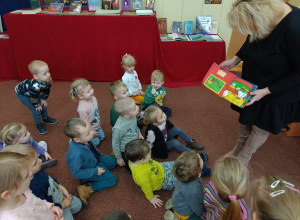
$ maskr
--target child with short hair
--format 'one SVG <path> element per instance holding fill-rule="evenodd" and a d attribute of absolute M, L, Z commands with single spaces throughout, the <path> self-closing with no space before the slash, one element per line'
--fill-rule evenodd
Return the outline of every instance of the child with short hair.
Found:
<path fill-rule="evenodd" d="M 238 158 L 234 157 L 226 157 L 218 160 L 215 164 L 212 174 L 212 178 L 210 182 L 205 185 L 204 190 L 204 203 L 206 210 L 206 215 L 205 219 L 209 219 L 214 220 L 214 219 L 231 220 L 243 220 L 250 219 L 250 211 L 243 199 L 245 196 L 248 188 L 249 178 L 249 172 L 247 168 Z"/>
<path fill-rule="evenodd" d="M 105 215 L 101 220 L 131 220 L 131 216 L 126 214 L 123 210 L 116 210 L 112 211 Z"/>
<path fill-rule="evenodd" d="M 174 125 L 167 119 L 166 115 L 159 107 L 151 105 L 146 110 L 144 116 L 149 124 L 148 125 L 145 134 L 146 140 L 152 143 L 152 154 L 154 157 L 164 159 L 168 157 L 168 151 L 173 148 L 174 148 L 180 152 L 189 151 L 193 149 L 200 151 L 204 149 L 204 145 L 196 142 L 185 133 L 182 129 L 178 127 L 174 127 Z M 173 139 L 177 135 L 187 143 L 186 147 L 178 141 Z"/>
<path fill-rule="evenodd" d="M 87 201 L 92 192 L 98 192 L 102 190 L 115 185 L 117 181 L 117 177 L 109 171 L 109 170 L 114 168 L 117 164 L 115 158 L 108 156 L 102 155 L 99 151 L 93 144 L 91 141 L 93 137 L 93 132 L 89 123 L 82 119 L 78 118 L 71 118 L 65 123 L 64 128 L 64 133 L 71 139 L 69 143 L 69 148 L 67 153 L 66 160 L 73 177 L 81 180 L 84 184 L 77 187 L 77 191 L 80 198 L 84 207 L 88 205 Z"/>
<path fill-rule="evenodd" d="M 32 114 L 38 131 L 40 134 L 44 134 L 48 133 L 48 132 L 43 123 L 48 124 L 54 124 L 58 123 L 58 120 L 50 117 L 48 115 L 47 109 L 48 105 L 47 100 L 50 94 L 52 80 L 47 63 L 39 60 L 35 60 L 30 62 L 28 66 L 30 71 L 34 78 L 27 79 L 19 83 L 15 88 L 15 92 L 18 99 L 27 107 L 28 107 Z M 41 116 L 43 120 L 42 123 Z"/>
<path fill-rule="evenodd" d="M 175 161 L 172 171 L 177 180 L 175 186 L 174 193 L 173 191 L 171 202 L 174 212 L 168 211 L 164 214 L 165 219 L 172 219 L 176 216 L 180 219 L 198 219 L 200 220 L 204 212 L 203 191 L 202 186 L 201 175 L 201 171 L 203 167 L 203 162 L 199 154 L 193 151 L 186 151 L 181 154 Z"/>
<path fill-rule="evenodd" d="M 252 206 L 253 220 L 262 220 L 277 219 L 300 220 L 300 190 L 295 187 L 292 183 L 288 182 L 281 177 L 277 175 L 271 174 L 267 174 L 256 181 L 253 195 L 251 200 Z"/>
<path fill-rule="evenodd" d="M 116 122 L 119 117 L 119 115 L 115 112 L 114 107 L 115 101 L 120 98 L 127 97 L 129 97 L 129 92 L 127 87 L 126 84 L 121 81 L 117 80 L 119 81 L 113 82 L 112 82 L 109 88 L 110 92 L 112 95 L 114 99 L 114 101 L 110 111 L 110 124 L 113 128 Z"/>
<path fill-rule="evenodd" d="M 35 196 L 39 198 L 48 202 L 52 203 L 63 210 L 63 217 L 67 220 L 74 220 L 73 215 L 81 210 L 82 204 L 80 200 L 76 197 L 69 194 L 65 187 L 58 183 L 57 180 L 46 174 L 41 168 L 41 161 L 39 158 L 31 169 L 33 176 L 30 183 L 30 189 Z M 22 146 L 24 145 L 14 145 L 16 146 L 6 148 L 4 152 L 13 152 L 21 154 L 30 157 L 35 158 L 37 153 L 31 149 L 33 148 L 28 145 Z"/>
<path fill-rule="evenodd" d="M 149 107 L 147 106 L 154 105 L 159 106 L 159 107 L 166 115 L 168 118 L 172 113 L 172 109 L 164 106 L 163 105 L 167 94 L 165 88 L 163 87 L 164 81 L 164 77 L 163 73 L 159 70 L 154 70 L 151 76 L 151 85 L 148 86 L 145 92 L 143 103 L 141 105 L 143 111 L 144 111 Z"/>
<path fill-rule="evenodd" d="M 52 159 L 51 155 L 47 152 L 47 144 L 45 141 L 41 141 L 38 143 L 32 138 L 30 134 L 25 125 L 24 125 L 20 123 L 12 123 L 4 126 L 0 131 L 0 151 L 6 146 L 19 144 L 32 146 L 36 151 L 38 155 L 38 156 L 42 161 L 42 169 L 47 168 L 56 165 L 57 161 L 57 159 Z"/>
<path fill-rule="evenodd" d="M 115 157 L 119 166 L 124 166 L 130 173 L 130 169 L 128 165 L 128 162 L 124 155 L 125 149 L 126 144 L 131 141 L 137 139 L 143 139 L 141 132 L 137 126 L 137 120 L 136 116 L 139 112 L 139 108 L 131 97 L 126 97 L 124 98 L 120 98 L 115 101 L 114 108 L 119 117 L 116 122 L 112 130 L 112 142 L 113 150 L 115 154 Z"/>
<path fill-rule="evenodd" d="M 122 80 L 126 85 L 129 91 L 130 95 L 131 98 L 134 99 L 134 100 L 136 104 L 140 104 L 143 102 L 144 96 L 145 93 L 142 91 L 142 87 L 140 82 L 138 78 L 137 72 L 133 69 L 135 69 L 136 62 L 135 58 L 131 55 L 126 53 L 122 58 L 122 64 L 125 71 L 124 75 L 122 76 Z"/>
<path fill-rule="evenodd" d="M 103 139 L 104 141 L 105 135 L 100 125 L 100 117 L 98 109 L 98 103 L 97 99 L 94 95 L 94 90 L 91 85 L 90 82 L 85 79 L 81 78 L 74 81 L 71 86 L 71 92 L 70 90 L 71 98 L 74 100 L 79 99 L 79 101 L 77 111 L 79 113 L 79 117 L 84 120 L 90 123 L 93 131 L 94 131 L 94 136 L 92 140 L 92 142 L 94 146 L 98 146 Z"/>
<path fill-rule="evenodd" d="M 140 139 L 129 142 L 126 146 L 125 151 L 125 155 L 129 162 L 129 166 L 132 172 L 133 179 L 136 184 L 140 186 L 146 197 L 150 202 L 156 209 L 156 206 L 161 207 L 163 202 L 158 195 L 154 195 L 153 192 L 161 189 L 164 190 L 171 190 L 174 188 L 176 180 L 172 172 L 172 168 L 174 164 L 174 161 L 162 162 L 161 163 L 156 161 L 151 158 L 151 143 L 145 140 Z"/>
<path fill-rule="evenodd" d="M 14 150 L 19 145 L 12 145 L 0 152 L 0 201 L 0 219 L 3 220 L 31 219 L 44 220 L 58 220 L 56 219 L 64 220 L 63 216 L 63 211 L 52 203 L 40 199 L 33 195 L 29 188 L 30 181 L 32 178 L 32 173 L 31 169 L 35 167 L 38 160 L 35 150 L 30 145 L 19 146 L 19 149 L 22 149 L 31 151 L 30 155 L 26 155 L 14 152 L 9 152 Z"/>

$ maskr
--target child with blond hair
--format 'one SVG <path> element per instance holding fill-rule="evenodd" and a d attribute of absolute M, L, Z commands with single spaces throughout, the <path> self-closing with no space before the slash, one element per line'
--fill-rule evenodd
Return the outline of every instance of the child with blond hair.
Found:
<path fill-rule="evenodd" d="M 58 120 L 50 117 L 48 115 L 47 109 L 48 105 L 47 100 L 50 94 L 52 83 L 52 78 L 51 78 L 48 65 L 44 62 L 39 60 L 35 60 L 30 62 L 28 66 L 30 71 L 34 78 L 27 79 L 19 83 L 15 88 L 15 92 L 18 99 L 27 107 L 28 107 L 32 114 L 38 131 L 40 134 L 44 134 L 48 133 L 48 132 L 43 123 L 48 124 L 54 124 L 58 123 Z"/>
<path fill-rule="evenodd" d="M 31 219 L 44 220 L 64 220 L 63 211 L 52 203 L 40 199 L 33 195 L 29 188 L 30 182 L 32 178 L 32 169 L 37 165 L 38 157 L 34 149 L 28 145 L 21 146 L 17 145 L 13 145 L 6 148 L 0 152 L 0 202 L 0 219 L 3 220 Z M 31 153 L 25 154 L 14 152 L 14 148 L 18 148 Z"/>
<path fill-rule="evenodd" d="M 71 92 L 70 90 L 71 98 L 74 100 L 79 99 L 79 101 L 77 111 L 79 114 L 80 118 L 90 123 L 93 131 L 94 131 L 94 136 L 92 142 L 94 146 L 98 146 L 103 139 L 104 141 L 105 135 L 100 125 L 100 117 L 98 109 L 98 103 L 97 99 L 94 95 L 94 90 L 91 85 L 90 82 L 85 79 L 80 78 L 74 81 L 71 86 Z"/>
<path fill-rule="evenodd" d="M 164 81 L 164 77 L 163 73 L 159 70 L 155 70 L 151 75 L 151 85 L 148 86 L 145 92 L 143 103 L 141 105 L 143 111 L 144 111 L 151 105 L 155 105 L 159 107 L 166 115 L 168 118 L 171 114 L 173 109 L 163 106 L 163 105 L 167 94 L 165 88 L 163 87 Z"/>
<path fill-rule="evenodd" d="M 251 201 L 252 216 L 252 220 L 282 220 L 286 219 L 291 220 L 300 220 L 300 190 L 296 188 L 293 184 L 287 181 L 281 177 L 277 175 L 267 174 L 255 182 L 254 191 Z"/>
<path fill-rule="evenodd" d="M 133 69 L 135 69 L 136 62 L 135 58 L 131 55 L 126 53 L 122 58 L 122 64 L 125 71 L 124 75 L 122 76 L 122 80 L 126 85 L 130 94 L 130 97 L 134 100 L 136 104 L 140 104 L 143 102 L 144 96 L 145 93 L 142 91 L 142 87 L 140 82 L 138 78 L 137 72 Z"/>
<path fill-rule="evenodd" d="M 228 220 L 245 220 L 250 219 L 250 211 L 243 199 L 247 193 L 249 180 L 249 172 L 247 168 L 238 158 L 234 157 L 226 157 L 218 160 L 215 164 L 212 174 L 212 178 L 210 182 L 205 185 L 204 190 L 204 203 L 206 210 L 206 215 L 205 219 L 209 219 L 213 220 L 217 219 Z"/>
<path fill-rule="evenodd" d="M 36 151 L 38 155 L 38 156 L 42 161 L 42 169 L 47 168 L 56 165 L 57 161 L 57 159 L 52 159 L 51 155 L 47 152 L 47 144 L 45 141 L 41 141 L 38 143 L 32 138 L 30 134 L 25 125 L 24 125 L 20 123 L 12 123 L 4 126 L 0 131 L 0 151 L 6 146 L 19 144 L 32 146 Z"/>

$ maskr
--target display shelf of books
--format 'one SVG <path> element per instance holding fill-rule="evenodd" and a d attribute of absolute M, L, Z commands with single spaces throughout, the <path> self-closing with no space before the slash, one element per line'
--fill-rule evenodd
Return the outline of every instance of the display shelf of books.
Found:
<path fill-rule="evenodd" d="M 160 36 L 162 42 L 169 41 L 199 41 L 216 42 L 221 42 L 224 40 L 217 35 L 208 35 L 199 34 L 191 35 L 187 35 L 175 33 L 170 33 L 172 34 L 165 34 Z"/>

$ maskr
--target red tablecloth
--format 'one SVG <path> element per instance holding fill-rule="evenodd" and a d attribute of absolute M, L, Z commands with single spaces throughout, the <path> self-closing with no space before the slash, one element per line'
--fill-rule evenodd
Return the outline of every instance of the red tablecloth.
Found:
<path fill-rule="evenodd" d="M 0 39 L 0 81 L 3 81 L 17 79 L 18 77 L 17 71 L 15 63 L 15 59 L 13 53 L 12 47 L 11 46 L 10 39 Z"/>

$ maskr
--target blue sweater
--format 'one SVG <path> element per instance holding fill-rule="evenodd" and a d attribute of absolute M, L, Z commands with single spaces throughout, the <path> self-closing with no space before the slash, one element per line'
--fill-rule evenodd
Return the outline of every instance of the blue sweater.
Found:
<path fill-rule="evenodd" d="M 44 155 L 46 151 L 39 145 L 38 144 L 31 136 L 30 139 L 28 142 L 22 144 L 27 145 L 29 145 L 33 147 L 36 151 L 38 155 Z M 0 151 L 4 148 L 4 144 L 0 139 Z"/>
<path fill-rule="evenodd" d="M 95 157 L 93 153 L 90 149 L 88 145 L 81 143 L 77 143 L 72 140 L 71 139 L 69 146 L 68 152 L 67 153 L 66 160 L 73 177 L 82 180 L 82 181 L 86 181 L 96 176 L 98 176 L 98 168 L 97 164 L 101 161 L 101 154 L 98 150 L 98 149 L 94 147 L 92 143 L 90 141 L 89 143 L 96 155 Z"/>

